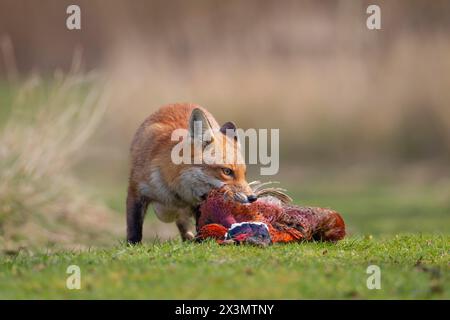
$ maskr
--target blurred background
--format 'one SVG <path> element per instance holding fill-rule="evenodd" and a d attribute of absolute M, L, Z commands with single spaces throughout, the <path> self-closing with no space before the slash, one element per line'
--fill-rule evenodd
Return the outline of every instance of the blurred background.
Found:
<path fill-rule="evenodd" d="M 124 212 L 127 183 L 129 145 L 134 132 L 143 119 L 163 104 L 174 102 L 195 102 L 208 108 L 219 122 L 233 120 L 241 128 L 280 128 L 280 172 L 275 177 L 259 177 L 258 166 L 251 166 L 249 179 L 277 180 L 287 189 L 298 204 L 331 207 L 342 213 L 352 235 L 390 235 L 407 232 L 447 233 L 450 222 L 450 1 L 403 1 L 206 1 L 124 1 L 1 0 L 0 6 L 0 243 L 3 248 L 60 244 L 71 246 L 111 244 L 123 239 L 125 228 Z M 145 238 L 167 238 L 176 235 L 174 226 L 160 223 L 149 213 L 146 222 Z M 381 7 L 381 30 L 368 30 L 366 8 L 371 3 Z M 66 9 L 72 3 L 81 7 L 81 30 L 68 30 Z"/>

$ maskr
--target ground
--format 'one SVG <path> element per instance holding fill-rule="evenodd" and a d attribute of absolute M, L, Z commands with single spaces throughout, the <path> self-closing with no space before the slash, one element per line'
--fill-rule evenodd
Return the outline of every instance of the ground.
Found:
<path fill-rule="evenodd" d="M 221 246 L 211 242 L 199 244 L 182 242 L 177 238 L 170 240 L 152 240 L 148 231 L 144 245 L 130 248 L 118 238 L 108 248 L 93 247 L 89 250 L 68 250 L 53 246 L 8 252 L 0 256 L 0 298 L 72 298 L 122 298 L 159 299 L 206 298 L 250 299 L 254 298 L 277 299 L 323 298 L 380 299 L 448 299 L 450 295 L 450 243 L 448 210 L 450 205 L 446 188 L 441 185 L 403 186 L 393 183 L 352 185 L 346 188 L 329 185 L 307 185 L 302 189 L 289 188 L 298 204 L 322 205 L 335 208 L 342 213 L 348 225 L 349 237 L 339 243 L 302 243 L 259 248 L 247 246 Z M 72 264 L 81 268 L 81 290 L 66 289 L 67 269 Z M 366 271 L 369 265 L 378 265 L 381 271 L 381 290 L 368 290 L 366 283 L 369 276 Z M 123 189 L 103 198 L 123 218 Z M 145 225 L 151 224 L 154 218 L 150 212 Z"/>
<path fill-rule="evenodd" d="M 24 252 L 6 258 L 0 265 L 0 298 L 47 298 L 51 299 L 66 298 L 110 298 L 173 299 L 189 298 L 242 299 L 246 298 L 265 299 L 338 298 L 404 298 L 411 299 L 448 298 L 450 294 L 448 247 L 450 237 L 431 235 L 399 235 L 388 239 L 351 237 L 337 244 L 313 243 L 278 245 L 266 248 L 243 246 L 221 246 L 211 242 L 200 244 L 171 241 L 155 242 L 132 248 L 122 244 L 112 248 L 78 252 L 38 253 L 30 255 Z M 68 265 L 79 265 L 81 272 L 81 290 L 70 290 L 66 289 L 67 269 Z M 381 271 L 381 289 L 368 290 L 366 283 L 369 276 L 366 272 L 369 265 L 378 265 Z"/>

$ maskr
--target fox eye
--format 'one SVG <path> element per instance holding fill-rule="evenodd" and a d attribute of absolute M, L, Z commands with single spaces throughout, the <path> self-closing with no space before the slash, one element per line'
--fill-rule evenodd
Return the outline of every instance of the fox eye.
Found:
<path fill-rule="evenodd" d="M 228 176 L 232 176 L 233 174 L 233 170 L 232 170 L 228 168 L 222 168 L 223 173 Z"/>

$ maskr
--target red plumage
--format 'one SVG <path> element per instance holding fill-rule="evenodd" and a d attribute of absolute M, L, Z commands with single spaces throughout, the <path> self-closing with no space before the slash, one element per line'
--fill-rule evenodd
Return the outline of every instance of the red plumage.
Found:
<path fill-rule="evenodd" d="M 245 204 L 240 203 L 230 199 L 226 196 L 226 192 L 222 189 L 212 191 L 204 202 L 200 205 L 200 214 L 197 225 L 197 239 L 202 240 L 209 238 L 214 238 L 220 242 L 224 240 L 225 236 L 232 224 L 246 222 L 261 222 L 267 225 L 272 242 L 289 242 L 314 240 L 327 241 L 336 241 L 342 239 L 345 235 L 345 224 L 340 214 L 334 210 L 314 207 L 302 207 L 284 203 L 280 201 L 273 201 L 267 197 L 261 197 L 256 202 Z"/>

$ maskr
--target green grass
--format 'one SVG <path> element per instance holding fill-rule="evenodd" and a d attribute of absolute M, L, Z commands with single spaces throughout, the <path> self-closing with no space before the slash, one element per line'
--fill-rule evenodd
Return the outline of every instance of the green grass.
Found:
<path fill-rule="evenodd" d="M 138 298 L 142 299 L 187 298 L 202 299 L 218 298 L 241 299 L 247 298 L 288 299 L 322 298 L 341 299 L 446 299 L 450 298 L 450 236 L 448 232 L 450 224 L 450 202 L 447 187 L 440 185 L 427 185 L 371 184 L 350 184 L 343 188 L 334 185 L 310 184 L 301 189 L 288 188 L 297 204 L 330 207 L 337 209 L 343 214 L 351 236 L 337 244 L 317 243 L 308 243 L 285 245 L 275 245 L 266 249 L 243 246 L 220 246 L 213 243 L 193 244 L 176 241 L 147 241 L 143 246 L 131 248 L 123 245 L 117 245 L 111 248 L 77 252 L 62 251 L 51 254 L 22 252 L 15 256 L 6 257 L 0 267 L 0 298 L 93 298 Z M 123 215 L 124 209 L 125 188 L 110 187 L 99 194 L 111 207 Z M 69 290 L 65 288 L 66 268 L 72 264 L 80 265 L 82 274 L 82 290 Z M 368 275 L 365 270 L 373 263 L 381 268 L 381 290 L 369 290 L 366 285 Z M 155 219 L 150 211 L 146 219 Z"/>
<path fill-rule="evenodd" d="M 221 246 L 211 242 L 201 244 L 183 243 L 177 241 L 155 242 L 135 247 L 120 245 L 111 248 L 77 252 L 38 253 L 30 254 L 23 251 L 17 254 L 2 258 L 0 265 L 0 298 L 47 298 L 51 299 L 66 298 L 74 299 L 85 298 L 157 298 L 227 298 L 232 299 L 255 298 L 295 299 L 304 298 L 351 298 L 355 299 L 370 298 L 421 298 L 450 298 L 449 253 L 450 236 L 433 235 L 405 235 L 393 236 L 388 239 L 367 237 L 363 238 L 351 237 L 337 244 L 319 243 L 309 243 L 285 245 L 276 245 L 266 248 L 243 246 Z M 366 268 L 373 263 L 381 268 L 381 290 L 369 290 L 366 285 L 367 277 Z M 81 268 L 81 290 L 70 290 L 66 289 L 67 267 L 74 264 Z"/>
<path fill-rule="evenodd" d="M 131 298 L 148 299 L 181 298 L 206 299 L 217 298 L 240 299 L 248 298 L 287 299 L 321 298 L 340 299 L 450 299 L 450 236 L 448 232 L 450 224 L 450 194 L 448 184 L 424 185 L 403 185 L 392 183 L 355 183 L 342 186 L 306 183 L 304 188 L 287 187 L 297 204 L 330 207 L 340 211 L 346 221 L 349 237 L 337 244 L 311 243 L 276 245 L 264 249 L 246 246 L 220 246 L 214 243 L 192 244 L 176 240 L 162 241 L 150 241 L 154 234 L 146 233 L 146 244 L 138 247 L 128 247 L 122 244 L 82 251 L 70 251 L 53 247 L 50 254 L 40 247 L 0 255 L 0 298 L 19 298 L 70 299 Z M 109 188 L 99 187 L 96 196 L 102 199 L 123 218 L 124 212 L 125 187 L 111 183 Z M 80 266 L 82 275 L 82 290 L 66 289 L 67 267 L 73 264 Z M 369 290 L 366 285 L 368 275 L 365 270 L 373 263 L 381 268 L 381 290 Z M 150 211 L 146 220 L 156 219 Z"/>

